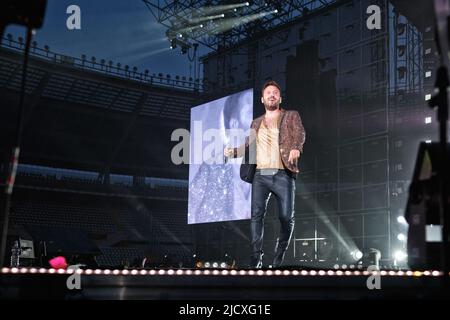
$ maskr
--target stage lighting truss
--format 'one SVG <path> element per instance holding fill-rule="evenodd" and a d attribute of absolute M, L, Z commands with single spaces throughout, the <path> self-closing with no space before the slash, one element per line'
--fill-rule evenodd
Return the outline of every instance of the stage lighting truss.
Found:
<path fill-rule="evenodd" d="M 190 47 L 191 49 L 191 44 L 190 44 L 180 37 L 179 38 L 175 36 L 171 35 L 168 34 L 168 38 L 170 42 L 170 48 L 171 50 L 175 49 L 179 46 L 181 48 L 181 52 L 184 54 L 186 54 L 189 49 Z"/>
<path fill-rule="evenodd" d="M 336 2 L 336 0 L 291 0 L 283 1 L 279 0 L 233 1 L 226 2 L 219 0 L 203 0 L 195 1 L 189 0 L 176 1 L 142 0 L 158 22 L 167 28 L 167 32 L 172 36 L 169 41 L 181 35 L 185 42 L 189 45 L 196 43 L 203 45 L 215 51 L 225 47 L 229 47 L 259 33 L 268 31 L 279 25 L 287 23 L 297 18 Z"/>

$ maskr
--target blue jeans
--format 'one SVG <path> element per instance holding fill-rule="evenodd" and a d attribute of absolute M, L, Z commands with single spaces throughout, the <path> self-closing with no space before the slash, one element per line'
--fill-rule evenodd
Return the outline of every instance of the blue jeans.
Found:
<path fill-rule="evenodd" d="M 273 194 L 278 204 L 278 214 L 280 222 L 280 234 L 276 251 L 272 265 L 276 267 L 280 266 L 283 261 L 286 249 L 287 249 L 291 238 L 294 226 L 295 179 L 288 174 L 284 169 L 276 170 L 256 170 L 252 186 L 251 217 L 251 251 L 250 268 L 262 268 L 264 220 L 267 210 L 267 205 L 272 194 Z"/>

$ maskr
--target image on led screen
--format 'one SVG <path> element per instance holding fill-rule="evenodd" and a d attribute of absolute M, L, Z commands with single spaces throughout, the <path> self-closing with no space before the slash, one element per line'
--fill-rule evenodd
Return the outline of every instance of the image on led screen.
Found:
<path fill-rule="evenodd" d="M 253 116 L 253 88 L 232 95 L 200 105 L 191 109 L 190 134 L 190 148 L 188 214 L 188 224 L 250 219 L 251 184 L 245 182 L 240 179 L 239 171 L 242 158 L 231 159 L 224 159 L 223 153 L 224 147 L 237 147 L 245 143 L 245 136 L 248 135 Z"/>

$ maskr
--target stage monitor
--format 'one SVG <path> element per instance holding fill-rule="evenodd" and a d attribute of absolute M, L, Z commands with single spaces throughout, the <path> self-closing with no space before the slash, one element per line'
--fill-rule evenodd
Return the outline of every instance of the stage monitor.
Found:
<path fill-rule="evenodd" d="M 224 147 L 237 147 L 245 142 L 245 138 L 250 132 L 250 127 L 253 117 L 253 89 L 249 89 L 191 108 L 190 132 L 189 177 L 188 224 L 250 219 L 251 197 L 251 184 L 245 182 L 240 179 L 239 171 L 242 158 L 230 159 L 225 159 L 223 153 Z"/>

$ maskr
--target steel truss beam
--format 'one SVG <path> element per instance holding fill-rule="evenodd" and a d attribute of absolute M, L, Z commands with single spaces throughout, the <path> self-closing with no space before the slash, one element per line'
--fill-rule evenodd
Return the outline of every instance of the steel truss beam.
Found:
<path fill-rule="evenodd" d="M 224 12 L 227 15 L 223 18 L 218 18 L 208 21 L 202 22 L 203 27 L 198 27 L 200 23 L 195 23 L 189 22 L 198 17 L 205 16 L 204 12 L 204 8 L 231 4 L 244 3 L 246 0 L 180 0 L 176 1 L 156 0 L 143 0 L 147 7 L 158 22 L 168 28 L 167 36 L 170 38 L 174 36 L 175 31 L 184 29 L 184 39 L 187 45 L 197 42 L 213 50 L 217 50 L 224 47 L 229 47 L 238 43 L 260 32 L 267 31 L 279 25 L 287 23 L 302 15 L 321 8 L 337 1 L 335 0 L 262 0 L 248 1 L 250 5 L 241 7 L 235 12 L 231 10 Z M 222 22 L 228 19 L 239 18 L 260 13 L 272 11 L 277 9 L 278 13 L 264 16 L 256 20 L 243 24 L 241 24 L 227 31 L 223 32 L 219 29 Z M 190 30 L 185 29 L 194 26 L 198 26 Z"/>

